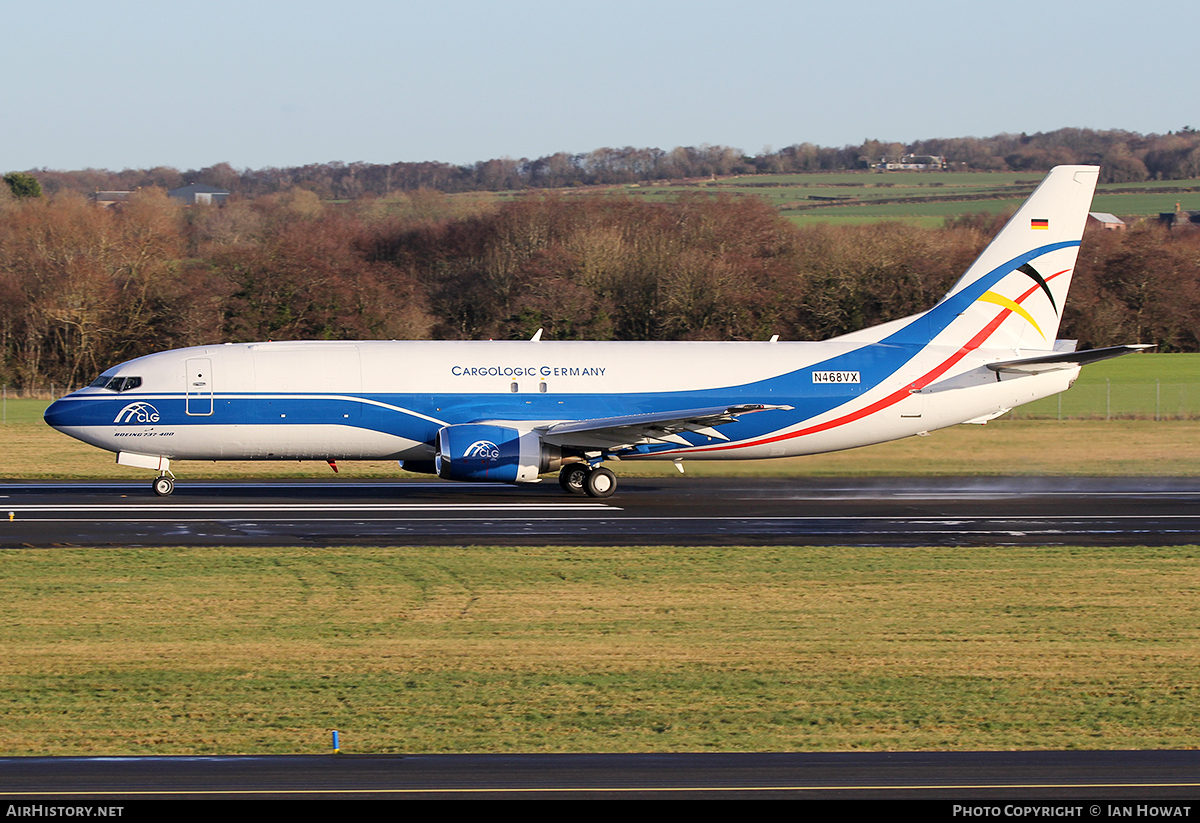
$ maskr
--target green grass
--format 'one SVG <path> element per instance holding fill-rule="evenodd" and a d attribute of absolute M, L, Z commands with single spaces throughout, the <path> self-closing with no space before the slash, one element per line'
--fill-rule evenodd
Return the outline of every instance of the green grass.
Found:
<path fill-rule="evenodd" d="M 40 424 L 44 426 L 43 415 L 46 408 L 49 404 L 49 400 L 18 398 L 7 398 L 3 403 L 2 411 L 4 423 L 20 426 Z"/>
<path fill-rule="evenodd" d="M 804 210 L 782 210 L 788 218 L 800 225 L 818 222 L 838 222 L 840 218 L 853 217 L 877 220 L 922 218 L 940 218 L 936 223 L 931 221 L 921 224 L 932 227 L 941 225 L 941 218 L 979 212 L 998 213 L 1015 211 L 1023 199 L 1016 197 L 980 200 L 909 203 L 892 203 L 833 206 Z M 1185 194 L 1156 195 L 1146 194 L 1098 194 L 1092 204 L 1092 211 L 1113 213 L 1119 216 L 1156 218 L 1159 212 L 1174 211 L 1176 202 L 1181 202 L 1183 210 L 1200 210 L 1200 192 Z"/>
<path fill-rule="evenodd" d="M 781 212 L 790 220 L 798 225 L 807 225 L 815 223 L 838 223 L 850 218 L 866 223 L 888 220 L 900 220 L 911 221 L 926 228 L 935 228 L 944 224 L 946 217 L 972 213 L 999 213 L 1015 211 L 1022 201 L 1018 198 L 969 201 L 915 203 L 869 204 L 829 207 L 799 211 L 786 209 Z"/>
<path fill-rule="evenodd" d="M 1059 396 L 1044 399 L 1021 407 L 1014 412 L 1015 418 L 1058 417 L 1060 410 L 1064 417 L 1105 419 L 1110 417 L 1179 419 L 1200 417 L 1200 354 L 1165 354 L 1151 353 L 1131 355 L 1086 366 L 1072 389 Z"/>
<path fill-rule="evenodd" d="M 327 751 L 330 728 L 338 728 L 347 752 L 947 750 L 1191 748 L 1200 737 L 1200 548 L 987 547 L 983 548 L 498 548 L 478 546 L 405 548 L 205 548 L 0 551 L 0 614 L 5 630 L 0 666 L 0 755 L 304 753 Z"/>
<path fill-rule="evenodd" d="M 1174 212 L 1176 203 L 1180 203 L 1183 210 L 1188 211 L 1200 210 L 1200 192 L 1182 193 L 1167 192 L 1162 194 L 1111 194 L 1100 191 L 1094 198 L 1091 210 L 1111 213 L 1120 216 L 1145 216 L 1155 219 L 1160 212 Z"/>
<path fill-rule="evenodd" d="M 819 210 L 806 212 L 790 212 L 784 213 L 788 220 L 801 227 L 810 225 L 825 224 L 838 226 L 843 225 L 873 225 L 885 220 L 904 223 L 920 228 L 933 229 L 942 227 L 945 222 L 944 216 L 930 215 L 895 215 L 887 217 L 874 216 L 869 214 L 844 214 L 829 210 Z"/>
<path fill-rule="evenodd" d="M 745 186 L 749 184 L 793 186 L 901 186 L 937 188 L 966 186 L 985 187 L 1023 186 L 1032 187 L 1039 182 L 1045 174 L 1038 172 L 903 172 L 881 173 L 871 170 L 858 171 L 763 175 L 746 175 L 721 179 L 714 183 L 718 186 Z M 1170 181 L 1181 185 L 1185 181 Z"/>
<path fill-rule="evenodd" d="M 1200 382 L 1200 353 L 1159 353 L 1151 351 L 1116 358 L 1085 366 L 1075 386 L 1103 384 L 1107 380 L 1124 383 L 1152 383 L 1156 380 L 1175 383 Z"/>
<path fill-rule="evenodd" d="M 686 193 L 703 191 L 764 198 L 799 226 L 817 223 L 858 224 L 897 219 L 930 229 L 941 226 L 945 217 L 979 212 L 994 213 L 1012 212 L 1045 175 L 1037 173 L 937 172 L 876 173 L 853 172 L 744 176 L 682 184 L 608 187 L 600 190 L 616 196 L 633 196 L 656 200 L 673 200 Z M 1099 185 L 1091 209 L 1132 218 L 1155 218 L 1159 212 L 1174 211 L 1176 202 L 1185 210 L 1200 210 L 1200 180 L 1181 180 Z M 823 197 L 846 197 L 862 201 L 846 205 L 818 204 L 808 199 L 812 195 Z M 939 198 L 932 202 L 871 202 L 881 200 L 923 200 Z M 592 194 L 598 189 L 564 190 Z M 977 195 L 978 199 L 958 199 Z"/>

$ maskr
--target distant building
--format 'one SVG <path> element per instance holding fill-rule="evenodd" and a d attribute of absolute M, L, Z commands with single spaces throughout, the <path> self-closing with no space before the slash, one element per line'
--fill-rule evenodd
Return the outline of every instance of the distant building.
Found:
<path fill-rule="evenodd" d="M 1126 228 L 1124 221 L 1109 213 L 1089 212 L 1086 224 L 1090 226 L 1097 225 L 1106 230 L 1120 231 Z"/>
<path fill-rule="evenodd" d="M 168 196 L 179 200 L 186 205 L 224 205 L 231 192 L 203 184 L 195 184 L 168 191 Z"/>
<path fill-rule="evenodd" d="M 1191 224 L 1196 225 L 1200 225 L 1200 212 L 1189 212 L 1181 209 L 1181 204 L 1177 202 L 1175 212 L 1164 212 L 1159 214 L 1159 223 L 1165 225 L 1169 228 Z"/>
<path fill-rule="evenodd" d="M 904 155 L 898 163 L 883 161 L 876 164 L 875 168 L 883 171 L 904 170 L 943 170 L 949 167 L 944 156 L 914 155 Z"/>
<path fill-rule="evenodd" d="M 132 193 L 129 191 L 96 191 L 88 196 L 96 205 L 107 208 L 115 207 L 128 201 Z"/>

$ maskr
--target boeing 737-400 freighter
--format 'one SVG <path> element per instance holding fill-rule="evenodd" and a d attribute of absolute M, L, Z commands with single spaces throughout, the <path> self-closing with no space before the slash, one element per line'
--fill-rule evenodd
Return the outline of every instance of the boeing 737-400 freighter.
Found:
<path fill-rule="evenodd" d="M 1069 389 L 1083 364 L 1136 350 L 1140 345 L 1076 352 L 1074 342 L 1055 340 L 1098 174 L 1095 166 L 1059 166 L 1051 172 L 939 304 L 922 313 L 822 342 L 574 342 L 526 341 L 446 341 L 273 342 L 200 346 L 144 356 L 110 368 L 89 386 L 53 402 L 44 415 L 49 426 L 116 455 L 116 463 L 158 471 L 153 490 L 163 496 L 173 491 L 172 460 L 399 460 L 404 468 L 452 480 L 530 483 L 555 470 L 565 491 L 610 496 L 617 484 L 605 461 L 749 459 L 811 454 L 880 443 L 964 422 L 983 423 L 1017 406 Z"/>

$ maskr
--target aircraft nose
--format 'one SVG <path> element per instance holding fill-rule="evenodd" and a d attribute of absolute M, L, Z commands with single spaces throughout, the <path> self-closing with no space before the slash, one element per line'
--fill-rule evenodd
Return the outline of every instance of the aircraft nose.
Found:
<path fill-rule="evenodd" d="M 72 421 L 71 404 L 60 399 L 51 403 L 45 411 L 43 417 L 45 422 L 53 428 L 60 429 L 65 426 L 71 425 Z"/>

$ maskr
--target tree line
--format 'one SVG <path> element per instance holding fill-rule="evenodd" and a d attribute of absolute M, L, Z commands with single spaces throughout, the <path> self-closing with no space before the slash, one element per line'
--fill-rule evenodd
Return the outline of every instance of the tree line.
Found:
<path fill-rule="evenodd" d="M 998 230 L 1001 219 L 983 214 L 952 219 L 936 230 L 894 223 L 796 228 L 762 200 L 697 193 L 670 204 L 601 196 L 526 195 L 502 204 L 423 191 L 334 205 L 301 188 L 217 207 L 183 207 L 159 188 L 142 189 L 119 209 L 104 209 L 71 192 L 46 197 L 0 198 L 0 381 L 13 388 L 82 385 L 119 361 L 171 347 L 275 339 L 523 339 L 542 327 L 546 339 L 703 340 L 822 339 L 923 310 L 936 302 Z M 1200 351 L 1200 232 L 1145 226 L 1122 233 L 1088 232 L 1060 335 L 1079 338 L 1083 346 L 1154 342 L 1164 351 Z"/>
<path fill-rule="evenodd" d="M 44 169 L 29 170 L 46 192 L 130 191 L 153 187 L 171 189 L 199 182 L 245 197 L 282 193 L 297 187 L 312 191 L 323 199 L 348 200 L 425 189 L 448 192 L 548 189 L 576 186 L 629 184 L 725 175 L 814 172 L 866 168 L 869 163 L 898 160 L 906 154 L 945 156 L 953 169 L 1043 172 L 1058 164 L 1100 164 L 1103 183 L 1200 178 L 1200 132 L 1188 127 L 1164 135 L 1068 128 L 1045 133 L 923 140 L 908 144 L 866 139 L 861 145 L 834 148 L 802 143 L 750 156 L 728 146 L 677 147 L 668 151 L 656 148 L 601 148 L 585 153 L 557 153 L 534 159 L 499 158 L 461 165 L 432 161 L 383 164 L 331 162 L 294 167 L 237 170 L 226 162 L 188 172 L 169 167 L 116 171 L 93 169 L 68 171 Z"/>

